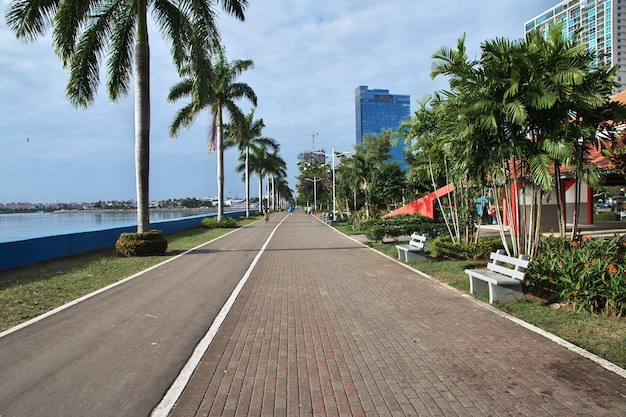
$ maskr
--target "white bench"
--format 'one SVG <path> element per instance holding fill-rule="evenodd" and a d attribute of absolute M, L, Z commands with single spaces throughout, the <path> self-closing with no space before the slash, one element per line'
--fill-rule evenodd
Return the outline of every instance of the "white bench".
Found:
<path fill-rule="evenodd" d="M 502 248 L 489 256 L 494 261 L 487 264 L 487 269 L 466 269 L 465 272 L 469 275 L 470 283 L 470 293 L 483 293 L 489 291 L 489 302 L 509 303 L 524 298 L 524 294 L 522 285 L 525 277 L 525 273 L 530 263 L 528 256 L 521 254 L 518 258 L 507 256 Z"/>
<path fill-rule="evenodd" d="M 406 244 L 396 245 L 399 260 L 403 260 L 408 263 L 409 262 L 415 262 L 422 261 L 426 259 L 423 253 L 426 240 L 426 236 L 414 232 L 411 236 L 411 240 Z"/>

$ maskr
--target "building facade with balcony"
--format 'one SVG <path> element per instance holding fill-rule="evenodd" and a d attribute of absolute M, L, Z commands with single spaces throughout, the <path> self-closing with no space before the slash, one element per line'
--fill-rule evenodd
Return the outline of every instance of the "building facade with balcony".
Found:
<path fill-rule="evenodd" d="M 623 65 L 622 58 L 626 58 L 626 28 L 626 15 L 622 15 L 626 10 L 621 0 L 565 0 L 540 13 L 524 23 L 524 34 L 537 30 L 546 33 L 549 28 L 557 24 L 563 24 L 563 36 L 568 37 L 574 35 L 577 30 L 581 30 L 581 43 L 596 53 L 596 65 L 605 64 L 611 66 L 618 66 L 615 81 L 621 85 L 616 92 L 622 90 L 626 84 L 626 66 Z"/>

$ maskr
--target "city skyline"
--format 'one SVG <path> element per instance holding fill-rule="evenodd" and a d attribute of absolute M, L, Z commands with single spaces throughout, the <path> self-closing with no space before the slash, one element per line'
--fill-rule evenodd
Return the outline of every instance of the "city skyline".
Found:
<path fill-rule="evenodd" d="M 265 120 L 264 135 L 278 140 L 282 147 L 280 153 L 287 163 L 290 183 L 294 189 L 297 156 L 311 148 L 310 132 L 317 132 L 316 147 L 344 151 L 352 150 L 355 135 L 354 88 L 361 84 L 407 94 L 414 101 L 447 85 L 445 78 L 430 79 L 431 55 L 443 45 L 453 46 L 465 32 L 469 56 L 479 56 L 481 41 L 497 37 L 522 38 L 524 21 L 557 2 L 542 0 L 515 2 L 484 1 L 478 14 L 474 5 L 459 1 L 436 5 L 431 2 L 404 0 L 382 3 L 370 0 L 355 4 L 346 0 L 326 4 L 310 0 L 294 3 L 287 0 L 250 1 L 244 24 L 222 14 L 219 23 L 228 59 L 252 59 L 256 65 L 239 78 L 254 89 L 259 99 L 255 116 Z M 88 110 L 76 110 L 69 105 L 64 93 L 68 75 L 51 48 L 51 35 L 32 43 L 22 43 L 9 31 L 3 17 L 0 29 L 0 203 L 31 202 L 123 200 L 135 200 L 133 93 L 114 105 L 106 100 L 104 72 L 96 101 Z M 173 141 L 168 136 L 169 125 L 182 103 L 168 104 L 165 100 L 171 86 L 179 80 L 167 49 L 155 28 L 151 25 L 151 83 L 152 87 L 150 200 L 216 196 L 216 158 L 206 153 L 208 114 L 198 118 L 192 127 Z M 241 175 L 234 173 L 238 155 L 234 149 L 225 154 L 226 170 L 225 196 L 245 194 Z M 258 193 L 253 176 L 251 190 L 254 197 Z M 3 12 L 10 1 L 2 0 Z M 248 103 L 242 103 L 245 112 L 249 109 Z"/>

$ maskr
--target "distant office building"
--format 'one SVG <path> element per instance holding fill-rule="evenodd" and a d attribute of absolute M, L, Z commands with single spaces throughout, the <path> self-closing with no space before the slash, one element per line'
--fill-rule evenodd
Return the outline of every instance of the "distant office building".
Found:
<path fill-rule="evenodd" d="M 396 131 L 403 119 L 407 118 L 410 114 L 410 95 L 404 95 L 390 94 L 388 90 L 377 89 L 369 90 L 367 86 L 359 86 L 355 92 L 356 120 L 356 143 L 361 144 L 365 134 L 379 135 L 384 131 L 389 129 Z M 402 140 L 398 145 L 392 146 L 391 151 L 392 161 L 397 161 L 404 172 L 408 170 L 408 165 L 404 160 L 403 153 L 405 146 Z"/>
<path fill-rule="evenodd" d="M 326 163 L 326 157 L 324 154 L 326 150 L 322 149 L 317 151 L 311 151 L 303 152 L 299 153 L 298 158 L 299 161 L 305 163 L 315 164 L 317 163 L 322 165 Z"/>
<path fill-rule="evenodd" d="M 596 57 L 596 64 L 605 64 L 618 67 L 615 81 L 620 84 L 620 91 L 626 80 L 626 69 L 622 64 L 621 53 L 626 51 L 622 50 L 622 46 L 626 47 L 626 36 L 621 24 L 626 24 L 626 20 L 621 20 L 621 0 L 571 0 L 563 1 L 525 22 L 525 34 L 537 28 L 544 33 L 552 26 L 556 24 L 563 24 L 563 36 L 572 36 L 576 30 L 581 29 L 581 41 L 589 49 L 595 51 Z"/>

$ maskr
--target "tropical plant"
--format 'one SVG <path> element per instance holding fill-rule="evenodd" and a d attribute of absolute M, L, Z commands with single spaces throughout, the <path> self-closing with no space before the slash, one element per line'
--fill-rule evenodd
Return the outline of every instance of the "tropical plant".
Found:
<path fill-rule="evenodd" d="M 510 250 L 515 254 L 523 252 L 533 257 L 540 238 L 542 203 L 556 187 L 557 209 L 561 210 L 560 166 L 569 166 L 575 178 L 585 178 L 592 186 L 597 175 L 586 161 L 590 148 L 597 145 L 598 132 L 611 137 L 611 127 L 605 123 L 618 107 L 608 103 L 608 96 L 613 85 L 613 70 L 593 66 L 591 54 L 573 40 L 564 40 L 556 25 L 545 37 L 537 33 L 521 40 L 494 39 L 483 43 L 480 59 L 473 61 L 467 58 L 463 37 L 459 39 L 456 49 L 442 47 L 433 57 L 432 76 L 448 76 L 450 89 L 439 93 L 440 101 L 436 101 L 437 123 L 431 133 L 431 124 L 418 125 L 414 130 L 421 139 L 418 149 L 437 150 L 444 155 L 442 171 L 455 183 L 457 192 L 475 190 L 474 195 L 468 192 L 462 200 L 465 212 L 469 212 L 476 197 L 491 189 L 496 203 L 504 201 L 509 224 L 513 233 Z M 509 252 L 508 241 L 501 227 L 502 242 Z M 415 117 L 416 122 L 429 122 Z M 564 225 L 563 213 L 558 215 Z M 512 218 L 510 213 L 517 213 L 518 217 Z"/>
<path fill-rule="evenodd" d="M 276 150 L 270 152 L 269 147 L 262 143 L 251 143 L 249 147 L 250 152 L 249 157 L 249 169 L 257 175 L 259 182 L 259 209 L 264 205 L 263 198 L 263 178 L 270 175 L 275 175 L 279 177 L 286 177 L 286 162 L 281 158 Z M 240 164 L 237 169 L 238 172 L 243 172 L 244 166 Z M 268 200 L 266 204 L 269 208 L 270 200 L 269 202 L 270 194 L 268 192 Z"/>
<path fill-rule="evenodd" d="M 250 182 L 249 178 L 250 172 L 249 161 L 250 147 L 252 144 L 263 145 L 277 151 L 281 148 L 275 139 L 262 136 L 262 130 L 265 126 L 262 119 L 254 119 L 254 114 L 255 110 L 251 109 L 249 113 L 242 118 L 237 118 L 239 114 L 234 114 L 229 124 L 225 126 L 225 134 L 226 140 L 225 147 L 237 146 L 244 163 L 243 169 L 246 192 L 246 217 L 249 217 Z M 237 172 L 241 172 L 238 167 Z"/>
<path fill-rule="evenodd" d="M 625 288 L 626 270 L 626 244 L 621 236 L 616 235 L 611 239 L 597 239 L 586 236 L 571 240 L 556 235 L 541 240 L 539 255 L 532 259 L 528 272 L 528 283 L 530 291 L 551 301 L 570 303 L 574 308 L 594 312 L 603 312 L 609 315 L 623 316 L 626 311 L 626 292 Z"/>
<path fill-rule="evenodd" d="M 299 200 L 302 205 L 313 203 L 312 206 L 315 210 L 323 206 L 323 202 L 328 202 L 327 197 L 332 182 L 331 171 L 329 164 L 324 163 L 320 160 L 315 160 L 311 162 L 298 161 L 298 167 L 299 173 L 298 178 L 297 189 Z"/>
<path fill-rule="evenodd" d="M 224 214 L 224 134 L 223 111 L 227 111 L 232 120 L 240 120 L 246 118 L 236 103 L 239 99 L 245 98 L 249 100 L 256 106 L 257 98 L 251 87 L 244 83 L 235 82 L 239 76 L 253 65 L 252 60 L 234 60 L 230 63 L 225 56 L 225 50 L 223 46 L 216 47 L 206 44 L 212 53 L 211 57 L 206 56 L 202 60 L 196 56 L 191 56 L 180 71 L 183 79 L 172 87 L 168 96 L 168 102 L 174 102 L 183 98 L 190 98 L 190 102 L 179 110 L 170 127 L 170 136 L 176 137 L 181 127 L 189 127 L 194 121 L 196 116 L 206 109 L 210 111 L 211 120 L 209 130 L 207 147 L 209 154 L 217 153 L 217 176 L 218 204 L 217 221 L 222 221 Z"/>
<path fill-rule="evenodd" d="M 176 68 L 182 68 L 187 56 L 203 57 L 203 46 L 216 43 L 219 39 L 213 1 L 180 0 L 175 3 L 166 1 L 130 0 L 111 1 L 107 0 L 65 1 L 14 0 L 7 6 L 6 19 L 8 27 L 22 40 L 33 41 L 42 36 L 52 27 L 54 48 L 64 67 L 69 69 L 69 77 L 66 89 L 66 95 L 71 105 L 77 108 L 86 108 L 94 102 L 100 79 L 101 60 L 107 56 L 107 89 L 110 100 L 118 101 L 129 92 L 134 55 L 135 101 L 135 152 L 138 232 L 147 232 L 149 228 L 149 188 L 150 97 L 148 23 L 148 10 L 151 9 L 160 32 L 169 43 Z M 247 0 L 223 0 L 220 5 L 226 12 L 243 21 Z"/>
<path fill-rule="evenodd" d="M 263 163 L 265 172 L 269 179 L 268 186 L 271 182 L 271 187 L 268 193 L 271 197 L 272 207 L 275 211 L 277 208 L 278 197 L 277 193 L 276 184 L 278 178 L 285 178 L 287 175 L 287 166 L 285 161 L 280 156 L 276 150 L 274 150 Z"/>

